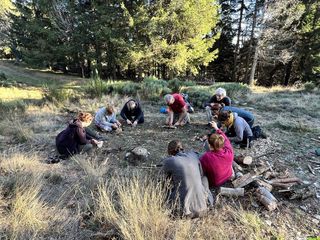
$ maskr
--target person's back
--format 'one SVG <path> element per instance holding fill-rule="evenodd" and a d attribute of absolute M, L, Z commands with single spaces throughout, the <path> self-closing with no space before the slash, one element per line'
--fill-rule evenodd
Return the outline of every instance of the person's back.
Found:
<path fill-rule="evenodd" d="M 251 137 L 253 136 L 252 131 L 249 125 L 242 117 L 238 116 L 238 114 L 237 113 L 233 113 L 235 118 L 234 123 L 233 125 L 236 136 L 235 138 L 235 142 L 240 142 L 247 138 Z"/>
<path fill-rule="evenodd" d="M 248 123 L 250 127 L 252 127 L 254 122 L 254 117 L 252 113 L 240 108 L 235 107 L 231 106 L 225 106 L 221 108 L 221 111 L 230 111 L 234 113 L 237 113 L 239 117 L 241 117 Z"/>
<path fill-rule="evenodd" d="M 234 157 L 233 149 L 229 140 L 226 136 L 221 130 L 217 128 L 216 124 L 214 122 L 214 126 L 216 133 L 211 135 L 208 140 L 210 148 L 210 151 L 207 151 L 200 159 L 204 175 L 208 177 L 209 186 L 214 187 L 220 186 L 225 182 L 230 179 L 233 174 L 232 166 L 232 162 Z"/>
<path fill-rule="evenodd" d="M 57 135 L 56 139 L 56 143 L 57 149 L 60 154 L 67 155 L 77 153 L 78 149 L 77 148 L 77 130 L 78 132 L 80 127 L 81 128 L 79 120 L 73 120 L 73 121 L 69 123 L 68 127 Z"/>
<path fill-rule="evenodd" d="M 191 152 L 180 152 L 175 155 L 168 158 L 164 160 L 163 169 L 166 174 L 172 178 L 173 184 L 173 189 L 171 193 L 170 199 L 175 201 L 175 198 L 179 196 L 180 199 L 181 209 L 183 209 L 183 214 L 187 216 L 195 217 L 203 215 L 207 210 L 207 205 L 208 193 L 202 184 L 200 170 L 201 166 L 197 156 L 199 155 L 194 152 L 190 151 Z"/>

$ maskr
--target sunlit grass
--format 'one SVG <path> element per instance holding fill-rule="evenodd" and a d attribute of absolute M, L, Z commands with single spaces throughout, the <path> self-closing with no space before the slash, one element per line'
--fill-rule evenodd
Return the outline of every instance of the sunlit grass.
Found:
<path fill-rule="evenodd" d="M 38 100 L 42 99 L 43 95 L 43 91 L 41 89 L 37 88 L 26 88 L 8 87 L 0 87 L 0 99 L 3 101 L 8 101 L 23 100 L 27 99 L 34 100 Z"/>

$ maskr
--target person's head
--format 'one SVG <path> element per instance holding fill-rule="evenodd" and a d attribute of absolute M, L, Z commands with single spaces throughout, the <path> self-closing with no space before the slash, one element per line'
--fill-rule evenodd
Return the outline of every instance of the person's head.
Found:
<path fill-rule="evenodd" d="M 234 116 L 233 118 L 233 113 L 230 111 L 221 111 L 218 116 L 218 121 L 223 122 L 221 123 L 228 127 L 232 125 L 233 124 Z"/>
<path fill-rule="evenodd" d="M 81 122 L 83 127 L 86 127 L 90 125 L 92 121 L 93 118 L 91 114 L 89 113 L 84 112 L 80 112 L 78 115 L 78 118 Z"/>
<path fill-rule="evenodd" d="M 170 142 L 169 141 L 167 152 L 168 150 L 168 154 L 174 156 L 178 153 L 182 151 L 183 151 L 182 143 L 178 140 L 174 140 Z"/>
<path fill-rule="evenodd" d="M 218 115 L 222 107 L 222 105 L 218 103 L 214 103 L 212 107 L 211 106 L 212 112 L 215 114 L 213 115 Z"/>
<path fill-rule="evenodd" d="M 136 102 L 134 100 L 130 100 L 129 102 L 128 100 L 127 106 L 130 111 L 134 110 L 137 106 Z"/>
<path fill-rule="evenodd" d="M 107 105 L 106 108 L 106 112 L 108 115 L 112 115 L 115 111 L 113 106 L 109 105 Z"/>
<path fill-rule="evenodd" d="M 167 93 L 164 97 L 166 104 L 169 105 L 173 104 L 175 100 L 173 96 L 174 95 L 168 94 Z"/>
<path fill-rule="evenodd" d="M 219 134 L 211 134 L 209 138 L 208 137 L 208 141 L 210 149 L 211 150 L 216 152 L 217 151 L 218 151 L 224 147 L 224 141 L 225 141 L 223 137 Z"/>
<path fill-rule="evenodd" d="M 218 101 L 222 100 L 225 96 L 226 98 L 226 90 L 223 88 L 218 88 L 215 92 L 216 97 Z"/>

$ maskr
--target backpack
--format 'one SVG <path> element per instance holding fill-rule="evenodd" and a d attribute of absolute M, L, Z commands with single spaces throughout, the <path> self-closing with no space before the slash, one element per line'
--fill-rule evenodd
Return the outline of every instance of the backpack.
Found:
<path fill-rule="evenodd" d="M 253 135 L 253 139 L 263 138 L 267 138 L 266 134 L 262 131 L 261 127 L 259 125 L 257 126 L 252 127 L 252 130 L 251 128 Z"/>
<path fill-rule="evenodd" d="M 181 94 L 182 96 L 187 105 L 187 109 L 188 113 L 193 113 L 194 111 L 194 109 L 189 101 L 189 97 L 188 94 L 182 93 Z"/>

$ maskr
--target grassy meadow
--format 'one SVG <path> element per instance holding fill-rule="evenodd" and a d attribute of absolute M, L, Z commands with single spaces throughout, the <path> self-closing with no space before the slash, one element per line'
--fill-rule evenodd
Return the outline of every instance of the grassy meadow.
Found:
<path fill-rule="evenodd" d="M 6 78 L 1 80 L 0 95 L 0 195 L 0 239 L 178 239 L 316 239 L 320 237 L 320 211 L 319 206 L 320 182 L 320 172 L 318 168 L 313 175 L 308 169 L 308 160 L 319 161 L 319 157 L 312 154 L 319 144 L 311 139 L 320 137 L 320 95 L 317 88 L 307 92 L 302 86 L 287 88 L 278 87 L 270 88 L 255 87 L 251 89 L 244 85 L 218 83 L 212 86 L 198 86 L 194 83 L 182 83 L 175 79 L 170 82 L 148 79 L 142 83 L 116 82 L 108 82 L 97 79 L 88 81 L 74 77 L 22 68 L 6 62 L 0 62 L 0 72 L 4 73 Z M 236 149 L 236 154 L 249 154 L 255 156 L 272 151 L 276 153 L 259 159 L 271 164 L 275 170 L 283 173 L 288 172 L 312 184 L 317 195 L 303 200 L 290 200 L 282 195 L 277 195 L 280 202 L 277 210 L 269 212 L 255 201 L 253 192 L 249 190 L 243 198 L 229 198 L 217 195 L 215 207 L 209 211 L 208 215 L 199 219 L 187 219 L 175 217 L 171 208 L 167 206 L 165 199 L 166 185 L 161 183 L 161 173 L 158 169 L 142 167 L 158 163 L 166 154 L 167 143 L 174 138 L 180 138 L 187 148 L 203 152 L 201 144 L 191 138 L 207 132 L 205 113 L 201 106 L 201 101 L 210 95 L 217 86 L 224 86 L 238 105 L 254 113 L 258 124 L 265 130 L 270 138 L 256 141 L 253 149 L 245 150 Z M 146 123 L 134 129 L 126 128 L 119 134 L 106 134 L 108 139 L 101 148 L 90 154 L 78 155 L 55 164 L 46 164 L 49 158 L 56 155 L 55 144 L 55 136 L 66 127 L 67 122 L 75 116 L 78 111 L 83 110 L 94 114 L 97 108 L 107 103 L 113 103 L 118 111 L 129 97 L 136 96 L 141 99 L 145 113 Z M 160 96 L 174 89 L 189 93 L 191 101 L 195 102 L 196 112 L 191 115 L 192 125 L 172 131 L 162 128 L 166 116 L 159 113 L 159 108 L 165 104 Z M 144 146 L 150 153 L 149 161 L 138 166 L 133 166 L 125 161 L 125 153 L 136 146 Z"/>

